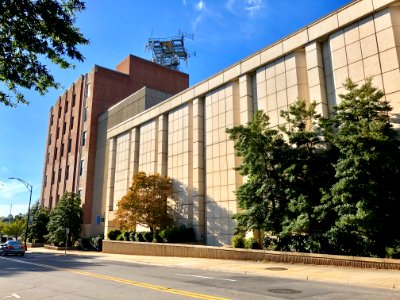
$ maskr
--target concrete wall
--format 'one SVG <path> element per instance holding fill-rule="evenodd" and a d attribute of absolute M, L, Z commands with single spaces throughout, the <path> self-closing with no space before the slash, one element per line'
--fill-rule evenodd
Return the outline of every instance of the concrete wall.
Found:
<path fill-rule="evenodd" d="M 400 78 L 399 62 L 400 26 L 399 1 L 357 0 L 323 18 L 190 88 L 108 130 L 107 135 L 110 145 L 108 157 L 118 155 L 118 142 L 120 137 L 130 132 L 130 143 L 138 145 L 135 149 L 131 148 L 131 157 L 127 163 L 132 164 L 134 159 L 138 160 L 138 171 L 157 172 L 171 176 L 174 181 L 174 189 L 180 198 L 177 221 L 194 227 L 197 239 L 209 245 L 219 245 L 230 244 L 236 226 L 231 216 L 237 212 L 237 202 L 234 192 L 244 181 L 233 169 L 240 165 L 240 158 L 234 156 L 233 142 L 228 140 L 225 130 L 239 124 L 245 124 L 252 119 L 254 111 L 262 108 L 270 117 L 272 127 L 285 123 L 279 113 L 299 98 L 317 102 L 319 112 L 326 117 L 331 113 L 331 107 L 339 102 L 338 95 L 343 92 L 342 84 L 348 76 L 358 83 L 363 83 L 367 77 L 372 76 L 374 84 L 385 92 L 386 98 L 394 108 L 394 123 L 399 114 Z M 108 166 L 109 178 L 114 178 L 110 184 L 116 184 L 117 169 Z M 108 221 L 112 224 L 114 207 L 108 206 Z"/>
<path fill-rule="evenodd" d="M 366 268 L 391 269 L 400 270 L 400 262 L 396 259 L 371 258 L 320 254 L 293 252 L 286 252 L 259 250 L 239 249 L 235 249 L 223 247 L 213 247 L 196 245 L 176 244 L 167 244 L 136 242 L 129 242 L 104 240 L 103 243 L 103 252 L 108 253 L 132 255 L 157 256 L 206 258 L 218 259 L 241 260 L 275 262 L 303 264 L 326 265 L 330 265 L 347 267 Z"/>

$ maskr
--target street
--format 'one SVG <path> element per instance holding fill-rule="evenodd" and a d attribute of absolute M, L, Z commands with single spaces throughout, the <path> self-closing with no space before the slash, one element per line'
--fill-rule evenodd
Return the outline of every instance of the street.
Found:
<path fill-rule="evenodd" d="M 79 255 L 68 255 L 49 253 L 45 254 L 28 252 L 24 257 L 15 256 L 0 257 L 0 299 L 191 299 L 320 299 L 400 299 L 400 292 L 382 289 L 373 289 L 305 280 L 298 280 L 269 276 L 260 276 L 184 268 L 149 265 L 132 262 L 105 260 L 99 259 L 99 256 L 83 253 Z"/>

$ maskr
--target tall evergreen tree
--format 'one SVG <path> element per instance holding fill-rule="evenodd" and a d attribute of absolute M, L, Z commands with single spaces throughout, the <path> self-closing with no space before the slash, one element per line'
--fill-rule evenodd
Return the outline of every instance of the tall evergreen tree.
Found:
<path fill-rule="evenodd" d="M 254 229 L 262 229 L 270 232 L 276 234 L 282 231 L 283 222 L 287 213 L 288 200 L 285 193 L 286 187 L 286 180 L 282 175 L 284 171 L 288 166 L 288 151 L 290 150 L 284 139 L 282 134 L 279 134 L 278 130 L 269 128 L 269 117 L 261 111 L 257 111 L 254 117 L 254 120 L 248 123 L 247 126 L 240 125 L 226 130 L 230 139 L 234 141 L 234 145 L 237 155 L 242 157 L 242 163 L 238 170 L 242 176 L 246 176 L 246 181 L 236 192 L 238 204 L 241 210 L 235 217 L 237 219 L 239 231 L 248 231 Z"/>
<path fill-rule="evenodd" d="M 81 199 L 74 193 L 69 192 L 65 193 L 56 206 L 50 213 L 50 220 L 47 226 L 49 233 L 45 237 L 49 242 L 53 244 L 58 245 L 65 242 L 66 238 L 66 230 L 68 227 L 69 231 L 67 239 L 69 244 L 71 244 L 79 238 L 81 234 L 82 228 L 83 214 L 83 210 L 81 206 Z"/>
<path fill-rule="evenodd" d="M 49 223 L 50 217 L 50 213 L 48 209 L 40 206 L 39 201 L 37 201 L 32 207 L 30 211 L 31 219 L 32 220 L 29 225 L 28 236 L 28 240 L 32 241 L 36 239 L 36 242 L 42 243 L 45 241 L 44 237 L 48 234 L 47 225 Z"/>
<path fill-rule="evenodd" d="M 324 198 L 325 207 L 331 207 L 336 216 L 335 221 L 327 233 L 330 243 L 336 252 L 345 254 L 360 255 L 384 256 L 386 247 L 392 246 L 400 237 L 400 190 L 397 185 L 400 181 L 400 145 L 397 133 L 391 126 L 389 116 L 391 108 L 388 102 L 383 100 L 383 93 L 372 86 L 371 79 L 359 87 L 349 79 L 345 84 L 347 93 L 340 96 L 340 104 L 335 108 L 335 112 L 330 120 L 325 120 L 326 137 L 339 151 L 339 157 L 334 166 L 336 173 L 337 182 L 332 186 L 330 195 Z"/>
<path fill-rule="evenodd" d="M 318 126 L 321 116 L 315 112 L 316 103 L 314 102 L 307 105 L 304 100 L 299 100 L 291 105 L 287 111 L 282 111 L 281 115 L 288 123 L 279 127 L 280 131 L 284 133 L 287 139 L 290 156 L 290 164 L 284 171 L 283 175 L 287 181 L 286 195 L 289 201 L 288 205 L 289 211 L 286 220 L 284 229 L 281 235 L 286 237 L 289 242 L 291 238 L 302 237 L 305 241 L 304 249 L 312 251 L 320 251 L 325 247 L 322 237 L 326 229 L 325 219 L 320 217 L 319 212 L 315 210 L 319 206 L 321 199 L 322 191 L 327 189 L 333 184 L 334 172 L 332 165 L 332 160 L 335 156 L 334 152 L 326 143 Z"/>

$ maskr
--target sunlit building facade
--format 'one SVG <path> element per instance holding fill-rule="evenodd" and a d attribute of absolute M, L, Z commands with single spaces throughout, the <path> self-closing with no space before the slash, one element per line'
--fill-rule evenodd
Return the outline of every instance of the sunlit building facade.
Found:
<path fill-rule="evenodd" d="M 338 95 L 344 91 L 342 85 L 348 76 L 357 83 L 362 83 L 370 76 L 374 85 L 385 92 L 385 97 L 394 108 L 392 120 L 397 127 L 400 110 L 400 73 L 399 69 L 400 33 L 400 1 L 386 0 L 357 0 L 332 13 L 191 87 L 146 110 L 140 114 L 103 127 L 101 149 L 105 149 L 103 162 L 96 172 L 99 176 L 99 187 L 102 191 L 99 195 L 105 205 L 105 233 L 117 226 L 113 220 L 118 201 L 127 190 L 134 171 L 155 172 L 172 177 L 179 202 L 176 206 L 177 221 L 195 229 L 197 241 L 210 245 L 229 245 L 235 229 L 235 221 L 231 218 L 238 210 L 235 192 L 244 180 L 233 168 L 240 166 L 240 158 L 235 156 L 233 144 L 227 137 L 225 129 L 249 122 L 256 110 L 263 110 L 269 115 L 272 127 L 285 123 L 279 113 L 300 98 L 317 102 L 317 111 L 327 118 L 339 100 Z M 100 118 L 99 124 L 105 124 L 113 113 L 112 109 Z"/>
<path fill-rule="evenodd" d="M 151 105 L 158 103 L 172 95 L 188 87 L 189 80 L 188 75 L 159 65 L 149 61 L 130 55 L 112 70 L 96 65 L 86 74 L 79 77 L 58 99 L 50 109 L 41 195 L 41 205 L 53 209 L 65 192 L 74 192 L 80 195 L 84 212 L 84 235 L 92 235 L 104 232 L 104 220 L 105 212 L 95 204 L 99 202 L 94 195 L 96 189 L 95 184 L 94 169 L 97 151 L 97 143 L 98 117 L 114 105 L 129 95 L 145 87 L 153 88 L 159 91 L 153 96 Z M 132 116 L 148 108 L 143 106 L 131 107 L 128 113 Z"/>
<path fill-rule="evenodd" d="M 79 114 L 74 116 L 78 123 L 72 130 L 68 120 L 66 126 L 76 142 L 72 142 L 74 167 L 69 171 L 79 175 L 81 161 L 89 161 L 91 178 L 90 184 L 79 177 L 65 181 L 63 175 L 58 179 L 59 171 L 62 175 L 68 166 L 66 153 L 55 160 L 51 150 L 44 172 L 43 202 L 48 206 L 54 205 L 56 197 L 66 190 L 82 190 L 88 224 L 93 228 L 101 229 L 106 233 L 119 226 L 113 221 L 118 202 L 128 189 L 134 172 L 157 173 L 172 177 L 177 200 L 175 207 L 177 222 L 194 228 L 198 242 L 210 245 L 230 245 L 236 225 L 232 217 L 238 210 L 235 192 L 244 180 L 234 169 L 240 165 L 240 158 L 235 156 L 233 142 L 228 139 L 225 129 L 251 121 L 256 110 L 263 110 L 269 115 L 272 127 L 284 124 L 279 111 L 285 110 L 299 98 L 309 101 L 316 101 L 318 112 L 327 118 L 332 112 L 332 107 L 340 101 L 338 95 L 344 92 L 342 84 L 348 77 L 357 83 L 362 83 L 370 76 L 374 85 L 382 90 L 393 108 L 392 121 L 395 127 L 399 125 L 400 101 L 400 0 L 356 0 L 343 7 L 191 87 L 179 85 L 180 91 L 164 90 L 158 86 L 144 85 L 116 98 L 113 93 L 118 80 L 110 82 L 110 92 L 100 97 L 111 104 L 91 116 L 91 124 L 97 124 L 91 129 L 89 137 L 92 141 L 93 152 L 82 148 L 81 139 L 85 124 L 82 109 L 86 107 L 84 98 L 79 98 Z M 59 148 L 68 143 L 68 135 L 61 140 L 56 138 L 58 128 L 63 132 L 64 115 L 70 120 L 72 110 L 59 116 L 59 107 L 64 107 L 74 94 L 85 95 L 85 87 L 93 80 L 89 72 L 87 82 L 85 76 L 78 80 L 72 89 L 63 95 L 52 110 L 51 115 L 56 115 L 57 123 L 49 126 L 49 149 Z M 59 182 L 56 189 L 50 182 Z"/>

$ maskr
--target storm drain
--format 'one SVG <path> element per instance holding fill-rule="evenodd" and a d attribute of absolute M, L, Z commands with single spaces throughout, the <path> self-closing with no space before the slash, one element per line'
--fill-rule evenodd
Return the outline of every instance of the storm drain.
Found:
<path fill-rule="evenodd" d="M 285 271 L 289 269 L 282 267 L 268 267 L 264 269 L 267 269 L 265 270 L 276 271 Z"/>
<path fill-rule="evenodd" d="M 302 292 L 302 291 L 291 289 L 286 289 L 280 288 L 282 289 L 270 289 L 267 291 L 272 293 L 279 294 L 288 294 L 286 295 L 293 294 L 298 294 Z"/>

